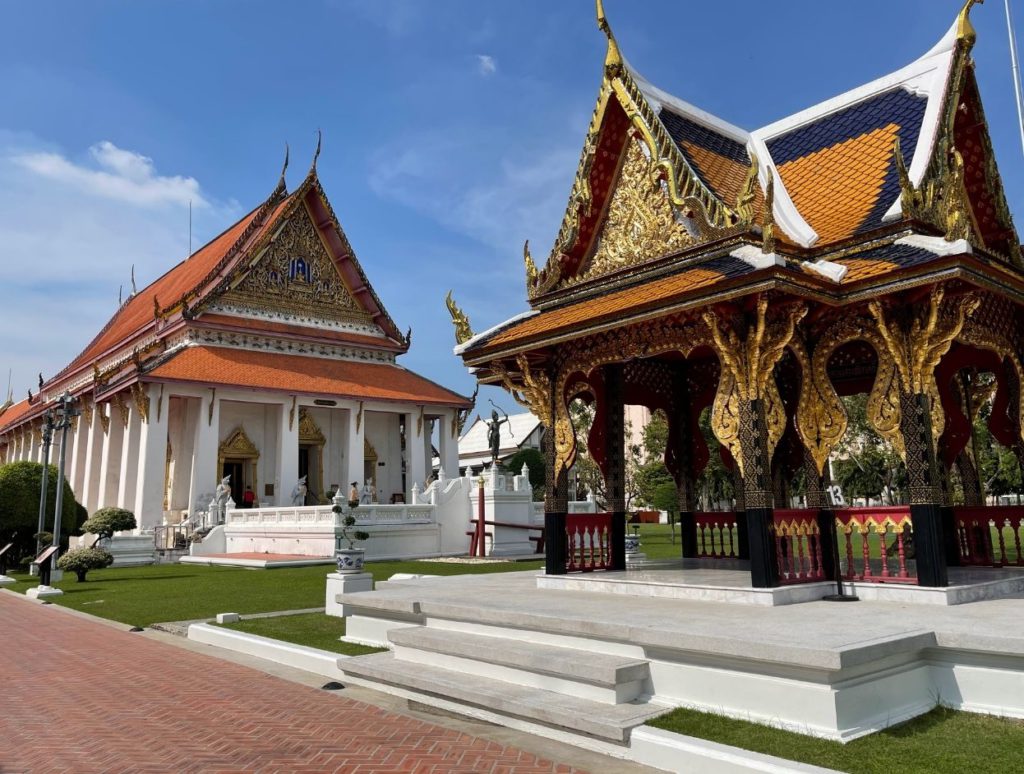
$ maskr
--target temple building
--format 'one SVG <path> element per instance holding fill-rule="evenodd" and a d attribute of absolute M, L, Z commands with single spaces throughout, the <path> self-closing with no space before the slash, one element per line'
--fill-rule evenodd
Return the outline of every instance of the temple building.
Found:
<path fill-rule="evenodd" d="M 976 41 L 969 0 L 939 43 L 905 68 L 754 131 L 730 124 L 649 83 L 627 63 L 598 0 L 598 21 L 607 41 L 601 88 L 556 244 L 541 268 L 525 250 L 527 311 L 476 336 L 453 302 L 458 353 L 481 383 L 504 386 L 548 427 L 547 573 L 624 569 L 624 415 L 627 404 L 665 412 L 670 422 L 666 465 L 676 480 L 684 530 L 683 555 L 748 559 L 753 587 L 819 581 L 841 572 L 850 579 L 946 586 L 949 568 L 961 564 L 997 566 L 1018 557 L 1024 528 L 1020 513 L 984 509 L 970 437 L 981 405 L 994 438 L 1023 457 L 1024 263 L 991 143 L 970 53 Z M 892 509 L 856 510 L 829 498 L 828 463 L 849 426 L 843 397 L 867 394 L 867 420 L 904 461 L 908 503 Z M 609 514 L 581 517 L 566 512 L 567 480 L 579 443 L 585 443 L 605 475 Z M 736 511 L 729 517 L 695 512 L 694 483 L 713 453 L 736 474 Z M 575 399 L 596 406 L 590 436 L 578 439 L 568 407 Z M 790 509 L 789 487 L 799 478 L 809 507 Z M 716 443 L 709 449 L 697 427 L 706 410 Z M 950 483 L 955 472 L 962 484 L 962 499 Z"/>
<path fill-rule="evenodd" d="M 143 530 L 208 507 L 219 480 L 230 475 L 231 497 L 240 506 L 251 498 L 257 506 L 292 505 L 300 477 L 306 480 L 305 504 L 324 503 L 336 487 L 347 493 L 352 481 L 372 489 L 378 502 L 408 502 L 413 486 L 428 479 L 434 444 L 445 470 L 458 471 L 457 430 L 470 401 L 400 366 L 396 359 L 410 348 L 411 332 L 403 335 L 373 289 L 321 187 L 314 162 L 299 188 L 289 194 L 284 175 L 268 198 L 217 237 L 122 304 L 108 323 L 70 364 L 26 400 L 0 409 L 0 461 L 42 460 L 41 427 L 44 414 L 66 390 L 76 397 L 81 412 L 69 436 L 66 475 L 76 496 L 91 512 L 107 505 L 133 510 Z"/>

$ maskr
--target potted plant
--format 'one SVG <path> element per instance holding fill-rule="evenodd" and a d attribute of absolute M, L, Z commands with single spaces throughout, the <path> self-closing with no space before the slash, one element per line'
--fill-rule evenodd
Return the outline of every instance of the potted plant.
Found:
<path fill-rule="evenodd" d="M 341 574 L 353 574 L 362 572 L 365 558 L 365 549 L 355 547 L 355 542 L 369 539 L 369 532 L 353 530 L 357 522 L 354 513 L 359 504 L 359 499 L 351 499 L 347 502 L 350 509 L 346 512 L 342 505 L 340 496 L 335 496 L 332 511 L 337 516 L 341 516 L 339 545 L 342 539 L 347 543 L 347 548 L 337 547 L 336 554 L 337 572 Z"/>

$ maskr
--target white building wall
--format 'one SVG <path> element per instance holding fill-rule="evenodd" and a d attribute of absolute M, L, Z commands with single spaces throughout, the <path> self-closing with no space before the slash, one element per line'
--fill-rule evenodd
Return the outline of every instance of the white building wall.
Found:
<path fill-rule="evenodd" d="M 377 478 L 377 486 L 378 498 L 381 503 L 390 503 L 392 495 L 396 493 L 403 493 L 402 478 L 402 467 L 401 440 L 398 414 L 385 413 L 373 411 L 364 411 L 364 431 L 365 437 L 378 455 Z"/>

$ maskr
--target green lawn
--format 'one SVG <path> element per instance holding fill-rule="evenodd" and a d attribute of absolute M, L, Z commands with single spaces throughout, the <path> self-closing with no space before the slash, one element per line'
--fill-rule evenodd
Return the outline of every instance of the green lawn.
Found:
<path fill-rule="evenodd" d="M 222 625 L 226 628 L 261 636 L 352 656 L 378 652 L 385 649 L 364 646 L 338 641 L 345 633 L 345 619 L 318 613 L 249 619 Z"/>
<path fill-rule="evenodd" d="M 1024 754 L 1024 721 L 1012 720 L 960 712 L 941 707 L 908 722 L 845 744 L 818 739 L 762 725 L 689 710 L 680 709 L 650 721 L 649 725 L 675 732 L 805 763 L 856 774 L 933 774 L 970 772 L 974 774 L 1020 771 Z"/>
<path fill-rule="evenodd" d="M 147 626 L 157 622 L 210 618 L 221 612 L 234 612 L 243 614 L 323 607 L 325 603 L 325 575 L 332 570 L 330 565 L 264 570 L 171 564 L 91 571 L 86 582 L 78 583 L 71 574 L 55 585 L 65 593 L 54 601 L 58 604 L 131 625 Z M 442 575 L 501 572 L 538 569 L 542 562 L 468 564 L 408 561 L 404 562 L 368 562 L 366 568 L 378 582 L 398 572 Z M 6 588 L 20 593 L 37 584 L 37 580 L 25 574 L 11 573 L 19 582 Z"/>

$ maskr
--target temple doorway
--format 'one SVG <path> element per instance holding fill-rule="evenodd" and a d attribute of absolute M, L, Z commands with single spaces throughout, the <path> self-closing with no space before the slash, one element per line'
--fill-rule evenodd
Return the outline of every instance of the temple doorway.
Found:
<path fill-rule="evenodd" d="M 243 506 L 245 489 L 249 486 L 254 493 L 258 492 L 256 476 L 259 451 L 242 428 L 238 427 L 219 448 L 218 463 L 221 479 L 230 475 L 231 498 L 239 508 Z"/>

